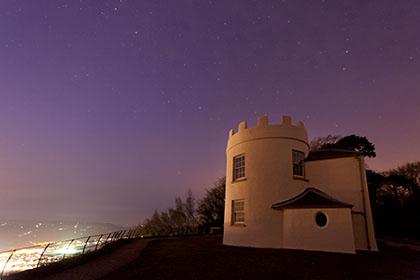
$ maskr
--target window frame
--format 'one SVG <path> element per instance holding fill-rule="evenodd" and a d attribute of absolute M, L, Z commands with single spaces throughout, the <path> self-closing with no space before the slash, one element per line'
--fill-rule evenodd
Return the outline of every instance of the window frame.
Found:
<path fill-rule="evenodd" d="M 231 225 L 241 225 L 241 226 L 245 225 L 245 204 L 244 199 L 234 199 L 236 200 L 232 200 L 231 207 Z M 235 203 L 242 203 L 242 210 L 235 210 Z M 241 213 L 242 215 L 242 220 L 237 220 L 237 213 Z"/>
<path fill-rule="evenodd" d="M 314 215 L 314 221 L 316 225 L 320 228 L 326 228 L 329 224 L 329 219 L 328 215 L 324 212 L 320 211 L 317 211 Z M 318 217 L 322 217 L 321 219 L 325 219 L 325 221 L 323 220 L 322 221 L 318 220 Z M 318 223 L 321 222 L 321 223 L 322 224 Z M 324 223 L 322 223 L 322 222 L 326 222 Z"/>
<path fill-rule="evenodd" d="M 305 157 L 305 153 L 301 151 L 297 150 L 292 150 L 292 171 L 293 177 L 300 178 L 305 178 L 306 173 L 305 170 L 305 166 L 304 161 Z M 295 154 L 298 154 L 302 156 L 301 159 L 301 161 L 296 163 L 295 160 Z M 296 170 L 295 167 L 300 168 L 297 170 L 302 172 L 301 173 L 302 174 L 296 174 L 295 171 Z M 296 172 L 299 173 L 300 173 L 300 172 Z"/>
<path fill-rule="evenodd" d="M 238 155 L 233 157 L 233 182 L 244 180 L 246 179 L 246 163 L 245 165 L 246 159 L 245 154 L 240 154 Z M 241 158 L 243 157 L 243 165 L 238 167 L 236 165 L 236 159 Z M 239 171 L 244 174 L 240 177 L 237 177 L 238 171 L 238 170 L 243 169 L 242 171 Z"/>

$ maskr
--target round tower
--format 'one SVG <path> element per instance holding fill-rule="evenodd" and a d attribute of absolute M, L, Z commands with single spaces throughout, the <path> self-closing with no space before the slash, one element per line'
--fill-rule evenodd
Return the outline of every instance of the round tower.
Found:
<path fill-rule="evenodd" d="M 302 122 L 292 125 L 290 116 L 283 116 L 281 125 L 268 125 L 268 116 L 258 117 L 258 126 L 248 128 L 246 122 L 240 122 L 237 134 L 231 128 L 226 150 L 227 162 L 224 237 L 223 243 L 229 245 L 236 245 L 243 246 L 281 248 L 283 244 L 282 229 L 282 212 L 273 209 L 272 204 L 289 199 L 304 191 L 308 184 L 305 174 L 303 161 L 309 151 L 307 132 Z"/>

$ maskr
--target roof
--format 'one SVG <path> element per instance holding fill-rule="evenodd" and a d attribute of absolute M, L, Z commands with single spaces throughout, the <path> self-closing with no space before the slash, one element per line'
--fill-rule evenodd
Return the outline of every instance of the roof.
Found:
<path fill-rule="evenodd" d="M 290 199 L 272 205 L 272 209 L 281 210 L 287 208 L 351 208 L 353 205 L 337 200 L 333 198 L 321 191 L 315 188 L 308 188 L 300 194 Z"/>
<path fill-rule="evenodd" d="M 363 152 L 359 152 L 351 150 L 333 149 L 327 149 L 323 150 L 315 151 L 310 152 L 305 160 L 306 161 L 310 161 L 321 160 L 338 158 L 349 157 L 364 155 Z"/>

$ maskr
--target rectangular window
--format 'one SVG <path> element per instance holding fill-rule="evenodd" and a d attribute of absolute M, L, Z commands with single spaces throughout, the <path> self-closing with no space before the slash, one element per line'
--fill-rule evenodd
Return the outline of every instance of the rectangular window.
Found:
<path fill-rule="evenodd" d="M 295 176 L 304 177 L 304 153 L 299 151 L 293 151 L 293 175 Z"/>
<path fill-rule="evenodd" d="M 233 176 L 234 180 L 235 181 L 242 178 L 245 178 L 245 155 L 240 155 L 242 156 L 238 156 L 234 157 L 234 172 Z"/>
<path fill-rule="evenodd" d="M 232 200 L 232 224 L 244 224 L 244 200 L 242 199 L 240 200 Z"/>

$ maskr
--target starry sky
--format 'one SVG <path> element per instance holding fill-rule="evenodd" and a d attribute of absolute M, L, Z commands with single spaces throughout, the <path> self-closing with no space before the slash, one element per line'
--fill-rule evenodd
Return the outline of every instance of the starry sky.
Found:
<path fill-rule="evenodd" d="M 155 209 L 162 210 L 172 206 L 176 196 L 184 197 L 190 188 L 198 199 L 225 173 L 225 147 L 229 130 L 245 119 L 250 126 L 256 125 L 257 117 L 267 113 L 271 123 L 280 123 L 281 115 L 291 115 L 293 122 L 303 120 L 311 138 L 322 136 L 355 134 L 365 136 L 376 145 L 377 157 L 367 161 L 370 168 L 380 171 L 420 159 L 420 1 L 321 0 L 305 1 L 194 0 L 138 1 L 131 0 L 81 1 L 17 1 L 5 0 L 0 3 L 0 219 L 79 220 L 133 225 L 150 216 Z"/>

